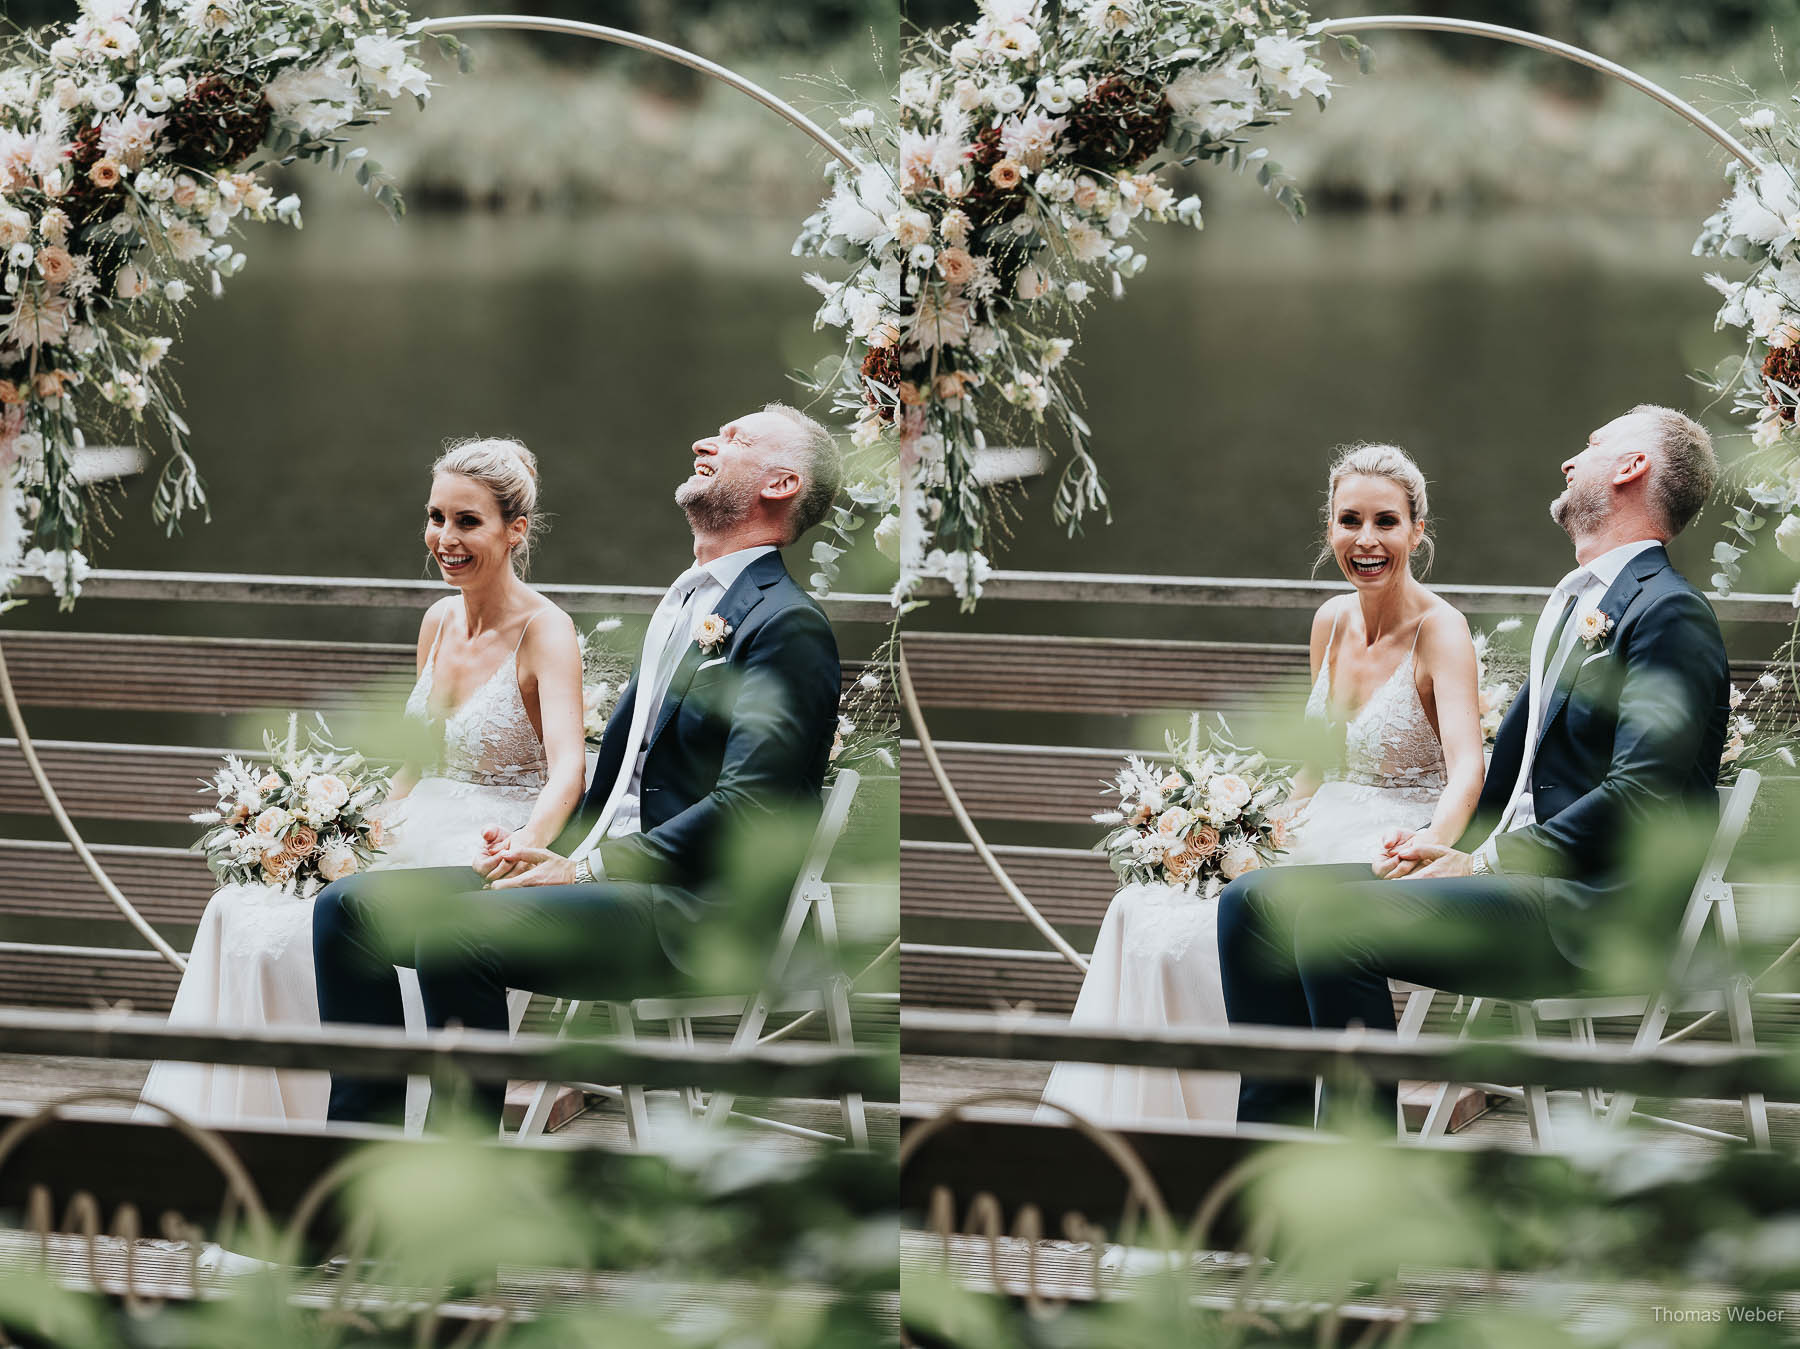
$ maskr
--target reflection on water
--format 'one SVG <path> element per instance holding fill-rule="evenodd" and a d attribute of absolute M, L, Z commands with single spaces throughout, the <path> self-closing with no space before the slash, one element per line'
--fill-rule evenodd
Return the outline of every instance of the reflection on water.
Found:
<path fill-rule="evenodd" d="M 815 294 L 801 282 L 802 262 L 787 255 L 794 229 L 785 222 L 716 222 L 609 214 L 585 217 L 419 216 L 394 225 L 374 206 L 308 222 L 305 231 L 256 230 L 246 246 L 252 262 L 219 300 L 199 303 L 174 352 L 214 516 L 170 541 L 149 523 L 146 483 L 132 487 L 116 537 L 98 559 L 107 566 L 411 577 L 426 575 L 420 532 L 427 468 L 446 437 L 516 434 L 538 453 L 553 526 L 535 557 L 537 576 L 565 582 L 661 584 L 690 561 L 688 533 L 672 498 L 693 439 L 747 408 L 800 395 L 786 377 L 834 350 L 834 334 L 811 331 Z"/>
<path fill-rule="evenodd" d="M 1151 266 L 1118 304 L 1100 303 L 1076 347 L 1098 455 L 1113 496 L 1113 525 L 1095 522 L 1071 542 L 1050 522 L 1046 487 L 1036 487 L 1002 566 L 1160 574 L 1307 576 L 1317 551 L 1324 473 L 1333 447 L 1350 440 L 1393 440 L 1411 451 L 1427 471 L 1439 539 L 1438 580 L 1551 585 L 1573 564 L 1566 538 L 1547 518 L 1546 503 L 1561 488 L 1558 466 L 1598 424 L 1644 400 L 1702 413 L 1704 394 L 1687 376 L 1734 350 L 1733 335 L 1712 333 L 1716 296 L 1700 279 L 1710 265 L 1688 256 L 1695 228 L 1683 221 L 1315 216 L 1295 226 L 1273 208 L 1240 210 L 1198 235 L 1170 229 L 1150 238 Z M 1715 506 L 1679 548 L 1677 561 L 1703 581 L 1719 511 Z M 1045 631 L 1050 615 L 992 608 L 977 623 Z M 925 622 L 955 626 L 949 613 L 931 613 Z M 1717 415 L 1706 418 L 1715 432 L 1732 429 Z M 1157 622 L 1194 623 L 1167 610 Z"/>

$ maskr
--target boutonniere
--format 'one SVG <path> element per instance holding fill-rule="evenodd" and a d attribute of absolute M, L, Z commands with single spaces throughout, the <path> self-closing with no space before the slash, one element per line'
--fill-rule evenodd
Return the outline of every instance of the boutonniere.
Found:
<path fill-rule="evenodd" d="M 1614 627 L 1614 619 L 1597 609 L 1583 615 L 1577 623 L 1577 635 L 1586 647 L 1591 650 L 1603 643 Z"/>
<path fill-rule="evenodd" d="M 698 620 L 693 631 L 693 640 L 705 654 L 711 654 L 724 643 L 734 630 L 718 613 L 711 613 Z"/>

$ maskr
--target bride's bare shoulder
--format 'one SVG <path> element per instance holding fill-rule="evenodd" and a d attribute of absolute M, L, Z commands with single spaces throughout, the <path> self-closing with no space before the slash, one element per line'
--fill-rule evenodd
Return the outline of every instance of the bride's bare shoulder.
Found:
<path fill-rule="evenodd" d="M 1421 621 L 1422 625 L 1418 645 L 1425 656 L 1439 655 L 1450 658 L 1458 658 L 1465 652 L 1472 654 L 1474 649 L 1470 623 L 1461 610 L 1434 592 L 1427 591 L 1428 607 Z"/>

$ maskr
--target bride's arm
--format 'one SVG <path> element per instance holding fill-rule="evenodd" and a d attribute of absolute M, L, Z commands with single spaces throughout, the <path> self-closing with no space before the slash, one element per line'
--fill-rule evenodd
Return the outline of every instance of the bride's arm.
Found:
<path fill-rule="evenodd" d="M 1446 763 L 1446 786 L 1427 829 L 1414 837 L 1451 847 L 1460 839 L 1475 811 L 1484 780 L 1483 738 L 1480 723 L 1477 661 L 1467 622 L 1460 614 L 1442 614 L 1429 621 L 1420 640 L 1420 653 L 1435 710 L 1438 732 Z"/>
<path fill-rule="evenodd" d="M 440 629 L 448 600 L 439 600 L 429 608 L 422 620 L 416 646 L 415 678 L 422 673 Z M 417 765 L 409 761 L 393 774 L 384 804 L 404 799 L 417 784 L 420 774 Z"/>
<path fill-rule="evenodd" d="M 585 739 L 582 688 L 583 671 L 580 644 L 573 622 L 559 611 L 544 615 L 528 629 L 520 654 L 522 680 L 533 680 L 548 768 L 547 777 L 528 821 L 511 835 L 510 847 L 546 848 L 560 834 L 580 798 L 585 776 Z"/>

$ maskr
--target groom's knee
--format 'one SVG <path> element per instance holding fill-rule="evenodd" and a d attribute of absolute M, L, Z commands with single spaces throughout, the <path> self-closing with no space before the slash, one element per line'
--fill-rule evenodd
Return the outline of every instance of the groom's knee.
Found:
<path fill-rule="evenodd" d="M 1218 922 L 1218 939 L 1222 958 L 1228 959 L 1235 955 L 1241 955 L 1260 935 L 1264 916 L 1259 874 L 1252 872 L 1239 877 L 1225 886 L 1219 897 Z"/>
<path fill-rule="evenodd" d="M 315 960 L 329 959 L 351 941 L 360 923 L 360 906 L 356 900 L 356 877 L 331 883 L 315 898 L 312 916 L 312 929 Z"/>

